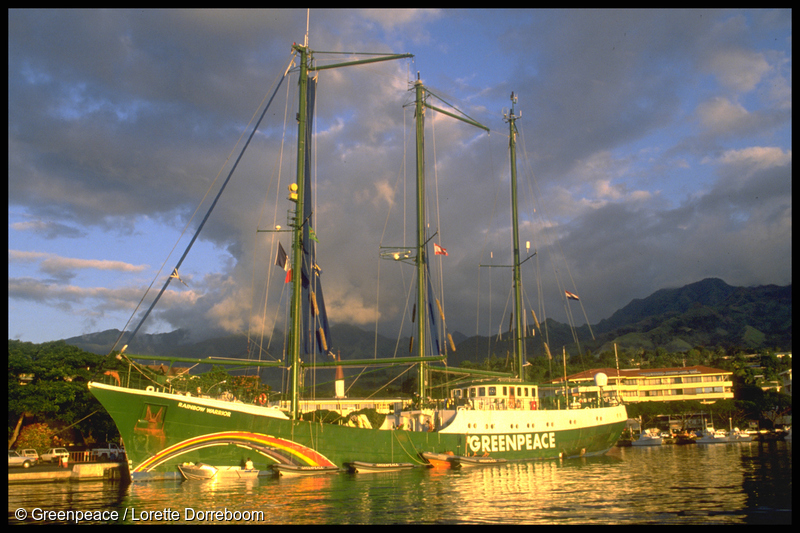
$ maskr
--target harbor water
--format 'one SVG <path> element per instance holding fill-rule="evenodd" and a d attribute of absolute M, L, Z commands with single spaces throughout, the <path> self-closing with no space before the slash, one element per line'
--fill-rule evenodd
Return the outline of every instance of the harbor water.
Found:
<path fill-rule="evenodd" d="M 603 457 L 507 464 L 452 470 L 416 469 L 409 471 L 368 474 L 340 474 L 293 478 L 264 477 L 240 482 L 157 482 L 130 484 L 108 481 L 44 483 L 9 486 L 9 523 L 162 523 L 368 524 L 790 524 L 792 520 L 792 443 L 779 441 L 729 444 L 614 448 Z"/>

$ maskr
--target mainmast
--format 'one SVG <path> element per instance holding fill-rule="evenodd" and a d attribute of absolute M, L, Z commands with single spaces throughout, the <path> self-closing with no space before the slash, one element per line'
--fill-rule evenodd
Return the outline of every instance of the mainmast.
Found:
<path fill-rule="evenodd" d="M 524 380 L 524 373 L 523 368 L 525 361 L 523 350 L 524 346 L 523 342 L 524 336 L 522 316 L 522 291 L 520 263 L 519 229 L 517 199 L 516 139 L 517 131 L 515 123 L 518 118 L 515 114 L 514 105 L 517 99 L 512 91 L 511 99 L 512 105 L 509 114 L 505 117 L 509 125 L 509 140 L 511 183 L 511 207 L 512 229 L 513 261 L 514 314 L 515 331 L 514 336 L 514 342 L 516 374 L 519 379 Z"/>
<path fill-rule="evenodd" d="M 423 357 L 425 353 L 426 312 L 425 308 L 426 272 L 426 266 L 427 258 L 425 254 L 426 233 L 425 228 L 425 172 L 424 149 L 424 100 L 425 88 L 419 79 L 415 82 L 416 152 L 416 198 L 417 220 L 416 245 L 417 289 L 417 313 L 416 322 L 417 326 L 416 335 L 419 357 Z M 420 362 L 418 368 L 418 393 L 420 401 L 423 401 L 426 395 L 427 363 Z"/>
<path fill-rule="evenodd" d="M 420 361 L 418 371 L 418 394 L 421 401 L 426 397 L 427 365 L 425 361 L 427 308 L 426 299 L 426 292 L 428 288 L 427 271 L 427 264 L 428 260 L 426 251 L 428 239 L 426 231 L 425 193 L 424 121 L 426 107 L 489 132 L 489 128 L 469 118 L 462 113 L 456 114 L 434 106 L 427 101 L 426 94 L 433 94 L 423 85 L 418 76 L 417 80 L 414 85 L 415 91 L 416 143 L 416 196 L 417 220 L 416 243 L 417 297 L 416 336 L 417 350 Z"/>

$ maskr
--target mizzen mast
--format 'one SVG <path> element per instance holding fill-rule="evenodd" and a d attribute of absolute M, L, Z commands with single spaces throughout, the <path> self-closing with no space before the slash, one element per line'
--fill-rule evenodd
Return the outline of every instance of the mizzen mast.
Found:
<path fill-rule="evenodd" d="M 514 105 L 517 99 L 512 91 L 511 98 L 512 106 L 505 118 L 509 125 L 509 140 L 511 183 L 511 204 L 513 259 L 512 272 L 513 270 L 514 308 L 514 323 L 515 327 L 514 340 L 515 362 L 515 374 L 520 380 L 524 380 L 524 374 L 523 367 L 525 362 L 523 341 L 524 337 L 522 314 L 522 290 L 520 262 L 519 230 L 517 196 L 516 140 L 517 133 L 516 124 L 517 117 L 515 113 Z"/>

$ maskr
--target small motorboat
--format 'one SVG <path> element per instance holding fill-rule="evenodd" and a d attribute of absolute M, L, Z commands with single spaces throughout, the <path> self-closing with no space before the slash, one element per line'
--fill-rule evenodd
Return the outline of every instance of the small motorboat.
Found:
<path fill-rule="evenodd" d="M 349 465 L 350 470 L 355 473 L 365 473 L 390 472 L 413 469 L 415 465 L 411 463 L 371 463 L 359 461 L 352 461 Z"/>
<path fill-rule="evenodd" d="M 454 466 L 468 467 L 479 466 L 488 466 L 506 463 L 507 459 L 488 457 L 482 457 L 452 456 L 450 460 Z"/>
<path fill-rule="evenodd" d="M 326 474 L 334 474 L 339 472 L 339 468 L 336 466 L 320 466 L 304 465 L 282 464 L 273 464 L 272 469 L 274 473 L 280 476 L 302 476 Z"/>
<path fill-rule="evenodd" d="M 632 446 L 660 446 L 663 444 L 663 440 L 658 430 L 651 429 L 649 430 L 642 431 L 638 439 L 632 441 Z"/>
<path fill-rule="evenodd" d="M 185 463 L 177 467 L 185 480 L 205 481 L 215 478 L 218 471 L 216 467 L 203 463 Z"/>
<path fill-rule="evenodd" d="M 455 456 L 451 453 L 453 452 L 445 453 L 427 452 L 423 452 L 419 455 L 424 459 L 434 468 L 441 469 L 445 469 L 452 468 L 454 465 L 451 460 Z"/>
<path fill-rule="evenodd" d="M 237 466 L 223 466 L 217 467 L 203 463 L 185 463 L 177 467 L 185 480 L 199 481 L 216 480 L 226 480 L 253 479 L 257 478 L 259 474 L 259 470 L 253 469 L 242 469 Z"/>

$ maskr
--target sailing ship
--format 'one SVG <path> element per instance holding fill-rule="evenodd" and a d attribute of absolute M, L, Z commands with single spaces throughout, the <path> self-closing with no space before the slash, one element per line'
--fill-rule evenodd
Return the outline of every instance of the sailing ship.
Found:
<path fill-rule="evenodd" d="M 289 472 L 345 470 L 350 464 L 394 464 L 430 466 L 424 455 L 448 453 L 460 457 L 491 457 L 499 462 L 562 458 L 603 454 L 618 440 L 627 418 L 624 405 L 577 409 L 539 409 L 536 384 L 525 382 L 521 313 L 521 283 L 516 204 L 516 118 L 513 107 L 506 118 L 509 124 L 514 258 L 513 277 L 517 312 L 514 373 L 501 377 L 496 373 L 473 370 L 476 381 L 453 391 L 450 400 L 432 408 L 417 400 L 397 409 L 380 428 L 358 427 L 305 420 L 302 414 L 301 375 L 307 368 L 380 365 L 381 359 L 312 362 L 311 352 L 330 353 L 330 338 L 312 240 L 311 183 L 309 165 L 315 81 L 311 73 L 321 70 L 402 58 L 411 54 L 388 55 L 319 66 L 307 43 L 293 46 L 299 79 L 299 96 L 296 182 L 291 185 L 289 200 L 293 203 L 291 269 L 291 278 L 290 329 L 284 361 L 252 363 L 259 366 L 289 366 L 288 410 L 256 402 L 252 404 L 174 393 L 166 386 L 131 387 L 115 373 L 107 382 L 93 381 L 88 387 L 113 418 L 125 443 L 133 481 L 175 477 L 179 465 L 189 462 L 222 467 L 241 464 L 245 456 L 253 456 L 260 470 L 272 469 Z M 411 364 L 418 365 L 418 400 L 428 398 L 427 379 L 430 365 L 446 358 L 438 341 L 424 342 L 436 333 L 421 317 L 436 318 L 429 298 L 428 245 L 432 237 L 426 234 L 424 188 L 425 164 L 423 141 L 425 109 L 432 109 L 472 125 L 489 129 L 468 118 L 431 105 L 430 91 L 418 78 L 414 84 L 416 128 L 417 220 L 416 247 L 387 252 L 400 260 L 416 265 L 417 309 L 426 310 L 415 323 L 416 357 L 384 359 L 386 365 Z M 192 362 L 226 364 L 224 359 L 204 359 Z M 137 356 L 124 355 L 133 366 Z"/>

